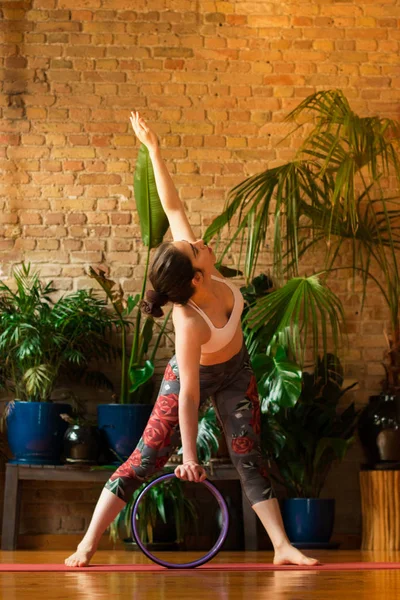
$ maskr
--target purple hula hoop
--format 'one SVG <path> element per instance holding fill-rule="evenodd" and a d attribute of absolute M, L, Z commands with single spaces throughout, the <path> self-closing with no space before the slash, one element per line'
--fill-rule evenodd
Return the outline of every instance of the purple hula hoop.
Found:
<path fill-rule="evenodd" d="M 203 480 L 202 484 L 206 486 L 216 499 L 221 510 L 222 514 L 222 526 L 220 534 L 212 549 L 205 555 L 199 559 L 191 562 L 178 564 L 174 563 L 170 563 L 152 555 L 141 542 L 137 527 L 137 514 L 140 501 L 149 489 L 162 481 L 168 480 L 176 477 L 174 473 L 168 473 L 155 479 L 146 486 L 139 495 L 134 505 L 131 519 L 132 531 L 136 542 L 144 554 L 154 562 L 162 566 L 169 568 L 195 568 L 209 561 L 218 553 L 226 538 L 229 526 L 229 515 L 227 506 L 224 499 L 216 487 L 207 480 Z"/>

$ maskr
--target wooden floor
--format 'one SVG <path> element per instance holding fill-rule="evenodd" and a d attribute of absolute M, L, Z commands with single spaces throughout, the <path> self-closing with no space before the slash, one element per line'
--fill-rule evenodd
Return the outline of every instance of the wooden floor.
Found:
<path fill-rule="evenodd" d="M 164 573 L 91 573 L 78 571 L 74 572 L 34 573 L 0 573 L 0 600 L 63 600 L 67 599 L 82 600 L 114 599 L 133 600 L 198 600 L 328 600 L 332 599 L 347 600 L 394 600 L 400 598 L 400 570 L 338 571 L 318 572 L 314 571 L 226 572 L 201 572 L 193 570 L 184 573 L 171 571 Z M 305 552 L 324 562 L 357 562 L 361 561 L 386 562 L 400 562 L 400 552 L 366 552 L 354 550 L 334 551 L 314 551 Z M 0 563 L 63 563 L 67 552 L 58 551 L 26 551 L 0 552 Z M 121 551 L 98 551 L 92 562 L 96 564 L 130 564 L 134 563 L 149 564 L 148 558 L 137 552 Z M 228 552 L 217 555 L 213 562 L 272 562 L 273 552 Z"/>

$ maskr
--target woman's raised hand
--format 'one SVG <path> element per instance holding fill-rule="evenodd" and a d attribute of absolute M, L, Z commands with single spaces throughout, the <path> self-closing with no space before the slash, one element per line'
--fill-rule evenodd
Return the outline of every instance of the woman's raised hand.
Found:
<path fill-rule="evenodd" d="M 144 118 L 141 117 L 138 111 L 132 111 L 131 113 L 130 120 L 135 134 L 141 143 L 143 143 L 148 149 L 150 151 L 156 150 L 158 147 L 158 140 L 157 136 L 147 123 Z"/>

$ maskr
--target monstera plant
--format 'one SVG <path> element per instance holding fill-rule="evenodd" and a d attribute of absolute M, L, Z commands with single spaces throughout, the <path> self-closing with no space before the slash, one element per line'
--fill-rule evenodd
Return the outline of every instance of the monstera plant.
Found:
<path fill-rule="evenodd" d="M 354 434 L 360 413 L 352 402 L 346 407 L 339 407 L 343 396 L 355 386 L 357 381 L 343 388 L 343 369 L 336 356 L 329 354 L 324 360 L 320 358 L 315 372 L 303 372 L 297 400 L 295 404 L 283 403 L 280 397 L 269 393 L 268 387 L 260 393 L 266 407 L 262 416 L 262 450 L 268 458 L 273 458 L 279 469 L 280 477 L 270 476 L 286 487 L 289 497 L 318 498 L 333 463 L 342 460 L 355 440 Z"/>

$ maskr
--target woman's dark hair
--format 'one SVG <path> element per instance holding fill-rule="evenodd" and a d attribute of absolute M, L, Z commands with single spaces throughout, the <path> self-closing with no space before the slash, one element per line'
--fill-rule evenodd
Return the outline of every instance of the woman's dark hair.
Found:
<path fill-rule="evenodd" d="M 155 317 L 160 317 L 164 314 L 160 307 L 169 302 L 185 305 L 194 293 L 194 288 L 192 284 L 192 280 L 196 273 L 202 270 L 194 268 L 190 259 L 187 255 L 180 251 L 170 242 L 164 242 L 156 250 L 150 269 L 149 278 L 154 290 L 147 291 L 146 296 L 147 300 L 142 300 L 140 307 L 142 311 Z"/>

